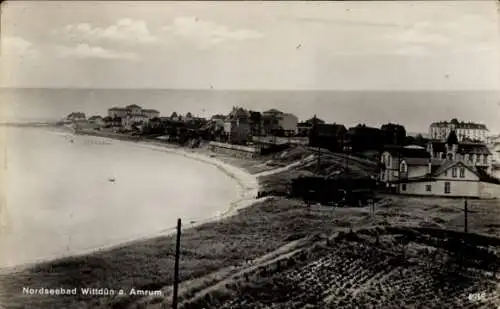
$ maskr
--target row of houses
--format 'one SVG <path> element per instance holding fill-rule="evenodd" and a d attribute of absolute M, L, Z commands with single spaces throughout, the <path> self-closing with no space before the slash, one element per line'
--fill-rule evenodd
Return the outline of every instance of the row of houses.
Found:
<path fill-rule="evenodd" d="M 63 122 L 79 125 L 81 127 L 90 127 L 95 128 L 108 126 L 109 127 L 120 127 L 131 130 L 134 125 L 141 126 L 148 123 L 151 120 L 160 116 L 160 112 L 153 109 L 145 109 L 138 105 L 134 104 L 124 107 L 113 107 L 109 109 L 107 117 L 103 117 L 99 115 L 90 116 L 87 120 L 84 113 L 78 112 L 74 112 L 69 114 Z"/>
<path fill-rule="evenodd" d="M 426 196 L 441 196 L 475 198 L 491 198 L 500 196 L 500 181 L 492 175 L 492 166 L 491 162 L 492 154 L 484 143 L 475 143 L 459 140 L 455 131 L 451 131 L 445 141 L 437 140 L 429 141 L 427 148 L 415 145 L 386 147 L 380 157 L 380 165 L 378 179 L 391 190 L 403 194 Z"/>

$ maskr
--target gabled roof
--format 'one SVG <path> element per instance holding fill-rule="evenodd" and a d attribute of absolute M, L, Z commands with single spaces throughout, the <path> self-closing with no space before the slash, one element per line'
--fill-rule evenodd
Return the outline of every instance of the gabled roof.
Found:
<path fill-rule="evenodd" d="M 477 174 L 479 177 L 481 181 L 489 183 L 500 184 L 500 179 L 497 178 L 491 175 L 486 172 L 485 168 L 480 167 L 476 167 Z"/>
<path fill-rule="evenodd" d="M 463 162 L 458 161 L 454 161 L 444 160 L 443 162 L 437 169 L 433 174 L 434 177 L 441 175 L 443 173 L 453 167 L 458 167 L 460 164 L 460 167 L 467 167 L 471 172 L 475 173 L 476 172 L 462 163 Z"/>

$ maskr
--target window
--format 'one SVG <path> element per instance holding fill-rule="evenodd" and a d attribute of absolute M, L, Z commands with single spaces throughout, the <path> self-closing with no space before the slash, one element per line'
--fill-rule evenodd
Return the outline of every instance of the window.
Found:
<path fill-rule="evenodd" d="M 431 192 L 432 190 L 432 186 L 430 185 L 426 185 L 426 192 Z"/>
<path fill-rule="evenodd" d="M 402 184 L 401 187 L 401 189 L 402 191 L 406 191 L 406 184 Z"/>
<path fill-rule="evenodd" d="M 457 177 L 457 168 L 452 168 L 452 177 L 455 178 Z"/>
<path fill-rule="evenodd" d="M 451 186 L 450 182 L 445 182 L 444 191 L 444 193 L 449 194 L 451 191 Z"/>
<path fill-rule="evenodd" d="M 460 169 L 460 178 L 464 178 L 465 176 L 465 169 L 466 168 L 462 167 Z"/>
<path fill-rule="evenodd" d="M 407 165 L 405 161 L 402 161 L 400 165 L 400 170 L 402 173 L 406 173 L 407 171 Z"/>
<path fill-rule="evenodd" d="M 445 170 L 444 172 L 444 176 L 447 177 L 448 175 L 448 170 Z"/>
<path fill-rule="evenodd" d="M 486 164 L 484 165 L 488 164 L 488 156 L 486 155 L 484 155 L 483 160 L 483 164 Z"/>

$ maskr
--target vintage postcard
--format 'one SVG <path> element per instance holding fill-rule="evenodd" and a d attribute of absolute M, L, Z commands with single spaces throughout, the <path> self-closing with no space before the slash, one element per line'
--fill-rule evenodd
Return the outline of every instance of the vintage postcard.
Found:
<path fill-rule="evenodd" d="M 1 7 L 0 60 L 0 308 L 142 308 L 204 309 L 450 308 L 500 308 L 500 6 L 498 1 L 388 1 L 220 2 L 159 1 L 5 1 Z"/>

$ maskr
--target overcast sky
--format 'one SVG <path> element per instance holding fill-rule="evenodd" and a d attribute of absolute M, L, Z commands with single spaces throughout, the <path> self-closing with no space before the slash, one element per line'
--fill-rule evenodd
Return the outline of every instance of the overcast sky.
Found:
<path fill-rule="evenodd" d="M 341 2 L 260 2 L 207 3 L 159 2 L 93 2 L 89 1 L 67 2 L 12 1 L 3 3 L 1 25 L 0 86 L 7 87 L 170 88 L 225 89 L 314 89 L 345 90 L 500 90 L 500 32 L 497 1 Z"/>

